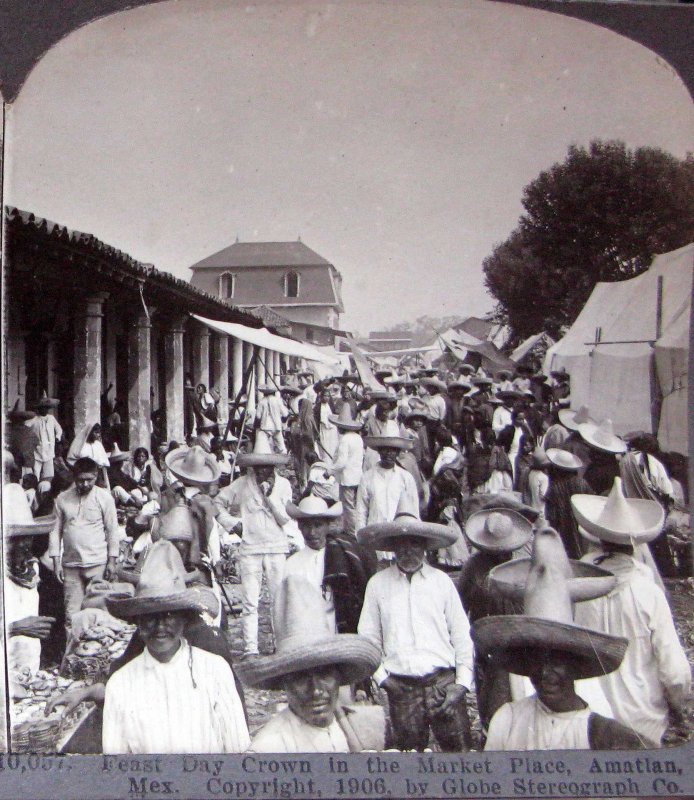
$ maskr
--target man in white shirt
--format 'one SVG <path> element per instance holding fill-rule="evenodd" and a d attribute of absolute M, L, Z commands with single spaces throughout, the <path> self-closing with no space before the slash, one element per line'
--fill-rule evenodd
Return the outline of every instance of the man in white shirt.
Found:
<path fill-rule="evenodd" d="M 274 387 L 267 385 L 262 385 L 257 388 L 263 395 L 259 401 L 256 410 L 256 439 L 261 439 L 268 449 L 273 449 L 279 453 L 287 453 L 283 435 L 283 417 L 288 416 L 288 410 L 277 394 Z"/>
<path fill-rule="evenodd" d="M 497 398 L 502 401 L 502 405 L 495 407 L 492 420 L 492 430 L 496 436 L 507 427 L 513 424 L 512 412 L 513 404 L 522 396 L 518 392 L 511 390 L 497 391 Z"/>
<path fill-rule="evenodd" d="M 378 452 L 380 462 L 363 473 L 357 493 L 356 508 L 356 530 L 375 523 L 393 521 L 398 510 L 419 517 L 419 501 L 416 483 L 411 474 L 396 463 L 398 455 L 401 451 L 411 449 L 413 442 L 407 438 L 395 436 L 367 436 L 364 440 L 365 446 Z"/>
<path fill-rule="evenodd" d="M 234 753 L 246 751 L 250 742 L 244 711 L 229 664 L 220 656 L 190 645 L 184 637 L 184 631 L 197 614 L 207 610 L 202 588 L 186 588 L 184 566 L 179 554 L 170 542 L 161 540 L 150 546 L 134 596 L 113 596 L 107 599 L 107 608 L 112 615 L 136 624 L 145 646 L 144 651 L 111 675 L 106 685 L 103 718 L 102 746 L 105 754 L 188 753 Z"/>
<path fill-rule="evenodd" d="M 240 521 L 242 540 L 239 550 L 239 568 L 242 591 L 242 625 L 245 657 L 258 655 L 258 611 L 263 575 L 266 579 L 271 603 L 282 580 L 289 544 L 286 527 L 292 522 L 286 511 L 287 503 L 292 502 L 292 491 L 288 480 L 276 473 L 275 467 L 288 463 L 290 457 L 285 454 L 262 452 L 264 446 L 257 441 L 254 453 L 241 453 L 237 459 L 238 466 L 246 469 L 246 473 L 221 490 L 214 501 L 220 512 L 216 518 L 226 530 L 238 531 L 237 525 Z"/>
<path fill-rule="evenodd" d="M 682 720 L 691 687 L 691 670 L 677 633 L 666 597 L 654 580 L 652 571 L 634 556 L 634 546 L 655 539 L 662 529 L 664 515 L 659 502 L 624 498 L 619 478 L 608 498 L 576 494 L 570 499 L 582 534 L 600 548 L 581 559 L 612 572 L 617 580 L 615 588 L 606 595 L 576 605 L 576 622 L 612 635 L 624 637 L 630 642 L 620 669 L 601 677 L 601 684 L 617 719 L 659 746 L 667 728 L 670 713 Z"/>
<path fill-rule="evenodd" d="M 338 415 L 329 417 L 340 433 L 340 437 L 335 458 L 328 471 L 335 475 L 339 481 L 340 498 L 343 509 L 344 532 L 354 538 L 356 532 L 356 507 L 357 491 L 361 480 L 364 458 L 364 443 L 358 432 L 363 424 L 352 419 L 352 411 L 349 403 L 345 402 L 342 406 Z"/>
<path fill-rule="evenodd" d="M 35 445 L 33 466 L 36 477 L 40 480 L 44 479 L 48 480 L 54 477 L 55 444 L 62 439 L 63 431 L 55 416 L 48 414 L 50 410 L 56 408 L 60 402 L 56 399 L 48 397 L 45 390 L 36 405 L 37 415 L 25 422 L 25 426 L 31 430 L 34 435 Z"/>
<path fill-rule="evenodd" d="M 445 399 L 442 393 L 446 391 L 446 384 L 442 381 L 435 377 L 424 377 L 420 379 L 421 398 L 426 404 L 431 422 L 439 423 L 445 420 L 447 412 L 447 407 Z"/>
<path fill-rule="evenodd" d="M 413 516 L 399 515 L 393 522 L 371 525 L 357 532 L 358 541 L 365 546 L 395 551 L 395 563 L 373 576 L 367 586 L 358 632 L 374 643 L 382 654 L 382 662 L 373 677 L 387 693 L 394 745 L 397 749 L 422 751 L 428 746 L 430 729 L 443 752 L 460 752 L 470 750 L 472 742 L 465 697 L 472 683 L 473 651 L 468 620 L 453 582 L 446 574 L 425 563 L 426 550 L 450 547 L 457 535 L 447 526 L 422 522 Z"/>
<path fill-rule="evenodd" d="M 379 652 L 371 642 L 355 634 L 335 634 L 328 629 L 319 591 L 301 575 L 287 575 L 283 582 L 274 607 L 274 625 L 277 632 L 277 649 L 273 655 L 243 661 L 237 669 L 245 685 L 258 689 L 286 691 L 288 706 L 273 717 L 256 734 L 250 749 L 256 752 L 286 753 L 313 752 L 354 752 L 383 749 L 384 718 L 380 706 L 373 706 L 366 710 L 366 717 L 376 716 L 380 730 L 366 729 L 358 724 L 365 711 L 340 706 L 338 693 L 340 686 L 358 681 L 371 675 L 378 664 Z"/>

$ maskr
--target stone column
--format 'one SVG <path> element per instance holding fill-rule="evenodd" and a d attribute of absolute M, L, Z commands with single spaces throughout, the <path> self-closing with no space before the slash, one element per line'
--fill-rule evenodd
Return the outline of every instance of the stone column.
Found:
<path fill-rule="evenodd" d="M 192 340 L 193 381 L 195 385 L 203 383 L 209 392 L 210 386 L 209 363 L 210 329 L 206 326 L 201 324 L 196 327 Z"/>
<path fill-rule="evenodd" d="M 281 365 L 281 357 L 279 352 L 273 352 L 274 372 L 274 376 L 277 383 L 281 385 L 281 372 L 282 374 Z"/>
<path fill-rule="evenodd" d="M 235 398 L 241 390 L 242 386 L 244 368 L 243 347 L 243 343 L 241 339 L 232 338 L 232 361 L 233 383 L 233 397 Z"/>
<path fill-rule="evenodd" d="M 257 373 L 257 361 L 252 371 L 248 382 L 247 389 L 248 401 L 247 406 L 249 410 L 254 412 L 256 407 L 256 391 L 257 383 L 256 379 Z M 249 343 L 244 343 L 243 347 L 244 355 L 244 373 L 251 361 L 254 346 Z"/>
<path fill-rule="evenodd" d="M 215 334 L 212 341 L 213 345 L 214 375 L 215 379 L 214 386 L 221 398 L 218 406 L 220 423 L 226 424 L 229 412 L 229 337 L 224 334 Z"/>
<path fill-rule="evenodd" d="M 183 443 L 185 438 L 184 433 L 184 388 L 183 337 L 186 319 L 182 317 L 171 324 L 165 335 L 165 349 L 166 400 L 167 440 L 173 440 Z"/>
<path fill-rule="evenodd" d="M 151 450 L 151 391 L 152 382 L 151 359 L 151 321 L 142 309 L 132 321 L 128 329 L 128 376 L 129 446 L 131 450 L 140 446 Z"/>
<path fill-rule="evenodd" d="M 269 376 L 268 351 L 264 348 L 259 348 L 257 362 L 257 385 L 259 386 L 267 383 L 271 383 Z"/>
<path fill-rule="evenodd" d="M 100 292 L 87 297 L 84 303 L 84 309 L 75 322 L 74 361 L 74 425 L 76 433 L 85 425 L 100 422 L 100 401 L 102 374 L 102 344 L 101 340 L 103 311 L 103 305 L 108 297 L 108 293 Z"/>

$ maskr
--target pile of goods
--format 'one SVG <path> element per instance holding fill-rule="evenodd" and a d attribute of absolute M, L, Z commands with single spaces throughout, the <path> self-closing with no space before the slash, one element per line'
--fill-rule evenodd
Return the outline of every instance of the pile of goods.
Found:
<path fill-rule="evenodd" d="M 55 752 L 62 734 L 74 725 L 74 717 L 80 712 L 76 711 L 69 715 L 63 715 L 61 708 L 46 717 L 44 710 L 48 701 L 63 694 L 67 691 L 86 685 L 86 681 L 74 681 L 59 675 L 57 668 L 50 670 L 39 670 L 34 676 L 28 667 L 12 672 L 10 676 L 11 695 L 14 701 L 11 711 L 12 725 L 12 748 L 14 752 Z"/>
<path fill-rule="evenodd" d="M 107 677 L 110 663 L 120 657 L 125 651 L 134 631 L 135 627 L 113 618 L 99 624 L 95 624 L 81 632 L 79 638 L 70 641 L 62 667 L 62 674 L 66 677 L 74 679 L 83 679 L 90 683 L 101 681 Z"/>

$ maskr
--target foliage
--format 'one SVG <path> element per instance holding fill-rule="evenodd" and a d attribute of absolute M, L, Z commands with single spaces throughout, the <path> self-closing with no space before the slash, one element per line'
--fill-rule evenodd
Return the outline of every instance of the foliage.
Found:
<path fill-rule="evenodd" d="M 654 255 L 682 247 L 694 239 L 694 159 L 690 154 L 683 161 L 655 147 L 629 150 L 622 141 L 593 141 L 588 148 L 570 146 L 566 160 L 543 172 L 523 190 L 523 214 L 516 229 L 484 262 L 485 285 L 498 302 L 497 315 L 507 319 L 515 335 L 522 339 L 543 329 L 557 337 L 562 327 L 573 322 L 598 281 L 614 281 L 633 277 L 648 268 Z"/>

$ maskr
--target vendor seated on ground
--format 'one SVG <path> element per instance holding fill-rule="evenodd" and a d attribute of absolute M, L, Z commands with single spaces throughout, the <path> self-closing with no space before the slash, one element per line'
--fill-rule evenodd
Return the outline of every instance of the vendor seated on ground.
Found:
<path fill-rule="evenodd" d="M 338 702 L 338 687 L 367 678 L 376 669 L 380 657 L 377 648 L 363 637 L 353 634 L 334 634 L 330 632 L 319 591 L 299 575 L 288 575 L 282 583 L 274 607 L 274 627 L 277 637 L 277 649 L 273 655 L 244 660 L 238 668 L 243 684 L 257 689 L 286 691 L 289 706 L 269 720 L 255 736 L 250 749 L 257 752 L 354 752 L 383 749 L 385 722 L 381 706 L 343 707 Z"/>
<path fill-rule="evenodd" d="M 140 508 L 147 502 L 147 493 L 133 477 L 124 470 L 124 465 L 130 461 L 130 451 L 122 452 L 116 442 L 109 456 L 109 468 L 108 472 L 112 495 L 118 506 Z"/>
<path fill-rule="evenodd" d="M 627 639 L 576 625 L 573 621 L 572 603 L 610 591 L 617 581 L 609 574 L 591 579 L 590 585 L 580 585 L 580 579 L 566 579 L 572 570 L 559 536 L 551 527 L 535 533 L 532 561 L 525 583 L 524 613 L 485 617 L 473 623 L 472 634 L 478 656 L 498 664 L 512 673 L 529 677 L 536 693 L 522 699 L 502 705 L 492 718 L 489 727 L 485 750 L 614 749 L 639 749 L 653 746 L 635 732 L 618 722 L 595 713 L 575 691 L 575 681 L 613 672 L 618 668 L 629 644 Z M 492 572 L 509 569 L 509 562 L 498 567 Z"/>

